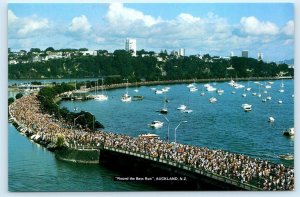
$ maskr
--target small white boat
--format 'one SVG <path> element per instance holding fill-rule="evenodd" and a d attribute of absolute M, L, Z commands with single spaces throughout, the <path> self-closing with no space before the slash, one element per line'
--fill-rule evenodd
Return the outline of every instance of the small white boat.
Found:
<path fill-rule="evenodd" d="M 265 99 L 270 100 L 273 98 L 270 96 L 269 96 Z"/>
<path fill-rule="evenodd" d="M 269 123 L 275 122 L 275 118 L 271 116 L 270 118 L 269 116 L 268 122 L 271 122 Z"/>
<path fill-rule="evenodd" d="M 251 91 L 251 88 L 246 88 L 246 91 Z"/>
<path fill-rule="evenodd" d="M 147 133 L 149 134 L 143 134 L 139 135 L 140 138 L 153 139 L 159 139 L 159 135 L 155 134 Z"/>
<path fill-rule="evenodd" d="M 252 105 L 248 104 L 242 104 L 242 106 L 241 107 L 245 110 L 243 111 L 248 112 L 252 110 Z"/>
<path fill-rule="evenodd" d="M 244 93 L 243 92 L 242 97 L 246 97 L 248 95 Z"/>
<path fill-rule="evenodd" d="M 209 87 L 206 87 L 206 90 L 210 92 L 215 91 L 216 91 L 216 88 L 211 86 L 207 86 Z"/>
<path fill-rule="evenodd" d="M 155 90 L 155 94 L 163 94 L 163 91 L 161 90 Z"/>
<path fill-rule="evenodd" d="M 134 92 L 139 92 L 139 90 L 137 89 L 135 89 Z"/>
<path fill-rule="evenodd" d="M 162 127 L 164 123 L 159 121 L 154 121 L 150 123 L 149 126 L 154 128 L 157 129 Z"/>
<path fill-rule="evenodd" d="M 96 100 L 103 101 L 108 100 L 108 96 L 101 94 L 100 95 L 96 95 L 94 99 Z"/>
<path fill-rule="evenodd" d="M 167 114 L 168 112 L 167 108 L 162 108 L 159 112 L 162 114 Z"/>
<path fill-rule="evenodd" d="M 280 89 L 279 92 L 282 93 L 284 92 L 284 89 Z"/>
<path fill-rule="evenodd" d="M 211 97 L 209 100 L 210 103 L 214 103 L 218 101 L 217 100 L 215 97 Z"/>
<path fill-rule="evenodd" d="M 206 94 L 203 92 L 201 92 L 200 95 L 203 96 Z"/>
<path fill-rule="evenodd" d="M 295 130 L 294 132 L 294 128 L 290 128 L 286 130 L 283 132 L 283 135 L 290 136 L 294 136 Z"/>
<path fill-rule="evenodd" d="M 234 94 L 237 92 L 233 91 L 230 93 Z"/>
<path fill-rule="evenodd" d="M 181 110 L 181 112 L 186 113 L 190 113 L 194 111 L 190 109 L 183 109 L 185 110 Z"/>
<path fill-rule="evenodd" d="M 185 87 L 190 88 L 195 87 L 195 85 L 196 84 L 192 83 L 187 86 Z"/>
<path fill-rule="evenodd" d="M 273 81 L 269 81 L 268 84 L 274 84 L 274 82 Z"/>
<path fill-rule="evenodd" d="M 267 100 L 268 99 L 264 98 L 263 97 L 262 102 L 266 102 Z"/>
<path fill-rule="evenodd" d="M 279 100 L 278 103 L 281 104 L 283 103 L 282 100 Z"/>
<path fill-rule="evenodd" d="M 219 94 L 223 94 L 224 92 L 224 90 L 220 89 L 218 89 L 217 92 Z"/>
<path fill-rule="evenodd" d="M 130 102 L 132 100 L 131 96 L 126 93 L 127 94 L 125 94 L 121 97 L 121 101 L 124 102 Z"/>
<path fill-rule="evenodd" d="M 255 92 L 253 92 L 252 95 L 255 96 L 258 94 Z"/>
<path fill-rule="evenodd" d="M 266 89 L 270 89 L 272 87 L 270 85 L 266 85 L 265 87 Z"/>
<path fill-rule="evenodd" d="M 161 91 L 166 92 L 168 92 L 170 88 L 166 87 L 164 89 L 163 87 Z"/>
<path fill-rule="evenodd" d="M 188 107 L 187 106 L 182 104 L 183 105 L 181 105 L 176 109 L 180 110 L 184 110 Z"/>
<path fill-rule="evenodd" d="M 196 87 L 191 87 L 190 90 L 190 92 L 194 92 L 198 90 Z"/>
<path fill-rule="evenodd" d="M 284 155 L 279 155 L 279 158 L 285 160 L 294 160 L 294 156 L 291 154 L 286 154 Z"/>
<path fill-rule="evenodd" d="M 155 91 L 157 89 L 155 88 L 149 88 L 153 91 Z"/>
<path fill-rule="evenodd" d="M 257 95 L 260 99 L 261 95 L 261 94 L 257 94 Z"/>
<path fill-rule="evenodd" d="M 268 92 L 266 90 L 262 93 L 267 94 Z"/>

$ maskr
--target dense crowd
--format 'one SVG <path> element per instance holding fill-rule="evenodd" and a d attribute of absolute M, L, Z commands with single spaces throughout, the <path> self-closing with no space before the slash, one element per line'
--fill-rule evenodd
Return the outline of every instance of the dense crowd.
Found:
<path fill-rule="evenodd" d="M 9 109 L 10 113 L 20 125 L 31 131 L 32 135 L 38 135 L 41 140 L 46 143 L 55 142 L 58 136 L 64 136 L 65 140 L 67 146 L 75 148 L 82 147 L 98 147 L 102 144 L 106 147 L 111 147 L 142 154 L 147 155 L 159 159 L 172 161 L 198 169 L 236 180 L 242 183 L 248 183 L 266 190 L 294 190 L 294 169 L 288 168 L 281 164 L 273 164 L 267 161 L 257 159 L 244 155 L 231 153 L 221 150 L 210 149 L 206 147 L 199 147 L 187 145 L 170 143 L 160 139 L 140 137 L 131 137 L 127 135 L 101 131 L 93 132 L 88 132 L 87 130 L 75 128 L 72 123 L 68 123 L 63 120 L 58 120 L 50 115 L 42 113 L 39 102 L 34 94 L 25 96 L 11 104 Z"/>

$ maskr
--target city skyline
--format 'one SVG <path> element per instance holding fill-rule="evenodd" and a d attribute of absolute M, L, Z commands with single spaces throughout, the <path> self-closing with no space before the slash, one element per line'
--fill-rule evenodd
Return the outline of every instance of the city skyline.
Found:
<path fill-rule="evenodd" d="M 104 49 L 111 51 L 118 49 L 124 49 L 124 40 L 128 37 L 136 39 L 138 44 L 137 50 L 153 51 L 158 52 L 165 49 L 169 52 L 175 49 L 184 48 L 186 55 L 197 54 L 207 54 L 221 56 L 230 56 L 230 53 L 239 54 L 246 48 L 249 52 L 249 57 L 257 58 L 258 52 L 263 52 L 265 61 L 277 61 L 294 58 L 294 21 L 293 4 L 285 3 L 235 4 L 227 4 L 223 3 L 215 4 L 194 3 L 186 4 L 124 4 L 118 3 L 104 4 L 8 4 L 8 47 L 14 50 L 36 48 L 45 49 L 50 46 L 56 49 L 67 48 L 87 48 L 91 50 Z"/>

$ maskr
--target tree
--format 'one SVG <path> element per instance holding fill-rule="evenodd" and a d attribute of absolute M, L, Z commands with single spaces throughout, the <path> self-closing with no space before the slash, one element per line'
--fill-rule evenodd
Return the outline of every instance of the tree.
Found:
<path fill-rule="evenodd" d="M 21 98 L 23 95 L 22 93 L 18 93 L 15 97 L 17 99 Z"/>
<path fill-rule="evenodd" d="M 12 97 L 11 96 L 8 100 L 8 105 L 12 104 L 14 102 L 14 98 Z"/>
<path fill-rule="evenodd" d="M 49 51 L 50 52 L 54 52 L 56 50 L 52 47 L 49 47 L 45 49 L 45 52 Z"/>
<path fill-rule="evenodd" d="M 56 143 L 56 147 L 59 148 L 63 148 L 65 145 L 65 136 L 61 134 L 60 134 L 58 135 L 57 136 Z"/>
<path fill-rule="evenodd" d="M 36 53 L 34 52 L 39 53 L 42 51 L 38 48 L 31 48 L 30 51 L 32 53 Z"/>

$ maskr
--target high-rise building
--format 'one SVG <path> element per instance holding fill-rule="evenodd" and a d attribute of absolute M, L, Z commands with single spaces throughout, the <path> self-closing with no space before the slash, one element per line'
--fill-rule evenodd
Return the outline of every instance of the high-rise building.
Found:
<path fill-rule="evenodd" d="M 248 58 L 248 50 L 243 50 L 242 53 L 242 57 Z"/>
<path fill-rule="evenodd" d="M 256 59 L 260 60 L 258 61 L 263 60 L 263 53 L 261 52 L 258 53 L 258 58 Z"/>
<path fill-rule="evenodd" d="M 184 48 L 180 48 L 178 51 L 179 56 L 185 56 L 185 49 Z"/>
<path fill-rule="evenodd" d="M 136 39 L 133 39 L 127 38 L 125 44 L 125 50 L 130 52 L 131 51 L 133 56 L 136 56 L 136 51 L 137 47 L 136 46 Z"/>

